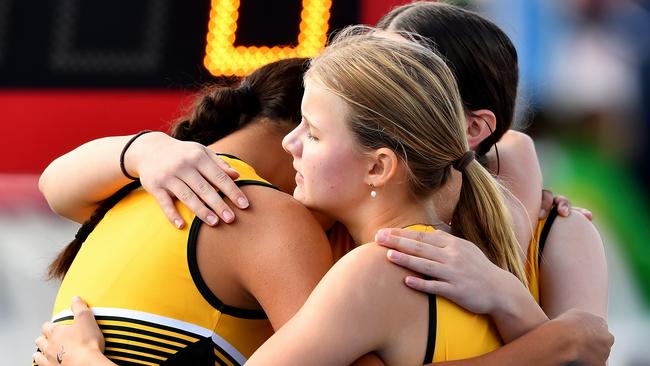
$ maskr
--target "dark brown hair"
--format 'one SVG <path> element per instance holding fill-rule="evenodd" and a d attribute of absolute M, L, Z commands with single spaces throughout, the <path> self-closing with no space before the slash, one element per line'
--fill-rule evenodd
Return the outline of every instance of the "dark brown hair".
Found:
<path fill-rule="evenodd" d="M 291 58 L 268 64 L 254 71 L 240 81 L 239 85 L 230 87 L 216 86 L 207 86 L 199 96 L 189 117 L 182 119 L 171 127 L 171 136 L 181 140 L 193 141 L 208 145 L 262 118 L 281 124 L 290 123 L 296 125 L 301 121 L 300 104 L 304 89 L 303 84 L 303 77 L 308 65 L 308 58 Z M 83 223 L 74 238 L 57 256 L 48 269 L 48 278 L 62 278 L 66 274 L 83 243 L 108 211 L 131 191 L 139 187 L 140 183 L 136 181 L 124 187 L 100 204 L 87 221 Z"/>
<path fill-rule="evenodd" d="M 455 75 L 466 112 L 474 110 L 487 109 L 496 115 L 496 127 L 492 134 L 479 144 L 476 153 L 484 156 L 512 125 L 517 92 L 518 76 L 517 52 L 509 38 L 498 26 L 475 13 L 453 5 L 429 2 L 415 2 L 395 8 L 379 20 L 377 26 L 382 29 L 415 33 L 429 40 L 437 53 L 443 57 Z"/>

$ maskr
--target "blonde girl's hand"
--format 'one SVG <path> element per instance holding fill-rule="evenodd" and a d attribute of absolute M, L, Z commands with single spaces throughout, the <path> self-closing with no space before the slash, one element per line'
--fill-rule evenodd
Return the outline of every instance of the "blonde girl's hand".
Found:
<path fill-rule="evenodd" d="M 108 360 L 103 356 L 104 346 L 104 339 L 92 312 L 85 302 L 76 296 L 72 302 L 71 308 L 74 316 L 74 321 L 71 325 L 58 324 L 47 322 L 42 325 L 42 334 L 36 340 L 38 350 L 33 356 L 36 363 L 40 366 L 58 365 L 69 366 L 94 364 L 99 365 L 93 360 Z"/>
<path fill-rule="evenodd" d="M 198 143 L 177 140 L 161 132 L 155 132 L 140 136 L 129 148 L 125 155 L 125 167 L 130 174 L 139 177 L 144 189 L 155 197 L 168 219 L 178 228 L 183 228 L 185 224 L 174 203 L 174 197 L 179 200 L 208 225 L 216 225 L 220 219 L 228 224 L 235 219 L 234 213 L 218 193 L 220 191 L 240 209 L 248 208 L 249 203 L 246 197 L 233 181 L 239 174 L 210 149 Z"/>

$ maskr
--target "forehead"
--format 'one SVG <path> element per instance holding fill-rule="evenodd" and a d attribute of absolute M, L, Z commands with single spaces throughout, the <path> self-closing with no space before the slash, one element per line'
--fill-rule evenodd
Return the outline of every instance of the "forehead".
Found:
<path fill-rule="evenodd" d="M 345 100 L 334 93 L 326 89 L 322 84 L 311 78 L 305 78 L 305 89 L 302 101 L 302 113 L 309 122 L 319 128 L 329 126 L 335 128 L 342 127 L 337 122 L 343 123 L 345 121 L 349 111 L 349 107 Z"/>

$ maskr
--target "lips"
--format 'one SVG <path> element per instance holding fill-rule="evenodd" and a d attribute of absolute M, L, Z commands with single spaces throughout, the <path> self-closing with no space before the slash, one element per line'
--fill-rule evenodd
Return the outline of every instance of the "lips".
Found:
<path fill-rule="evenodd" d="M 295 178 L 296 183 L 298 184 L 302 184 L 304 180 L 303 175 L 298 172 L 297 171 Z"/>

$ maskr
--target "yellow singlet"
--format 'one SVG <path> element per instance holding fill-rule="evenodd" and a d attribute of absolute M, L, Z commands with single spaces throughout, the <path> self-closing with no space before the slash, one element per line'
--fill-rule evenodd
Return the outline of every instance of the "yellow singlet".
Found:
<path fill-rule="evenodd" d="M 529 290 L 538 304 L 540 303 L 540 289 L 539 285 L 540 277 L 540 269 L 543 251 L 545 243 L 552 225 L 558 214 L 557 210 L 557 206 L 554 205 L 546 219 L 539 220 L 532 237 L 527 253 L 526 272 Z"/>
<path fill-rule="evenodd" d="M 489 316 L 480 315 L 470 312 L 449 300 L 435 295 L 429 295 L 429 334 L 425 356 L 424 364 L 435 362 L 470 358 L 491 352 L 502 345 L 501 339 Z M 407 229 L 424 232 L 430 232 L 435 230 L 433 226 L 417 224 L 407 227 Z"/>
<path fill-rule="evenodd" d="M 140 188 L 130 193 L 107 213 L 84 243 L 63 281 L 54 305 L 53 322 L 71 321 L 70 302 L 73 295 L 80 295 L 91 306 L 106 340 L 106 356 L 119 365 L 241 365 L 274 332 L 263 311 L 236 308 L 222 303 L 209 289 L 199 273 L 196 255 L 196 240 L 202 222 L 180 203 L 178 208 L 186 222 L 192 222 L 191 227 L 179 230 L 170 225 L 154 198 Z M 239 185 L 262 185 L 275 188 L 258 176 L 252 167 L 234 157 L 222 156 L 241 175 L 235 182 Z"/>

